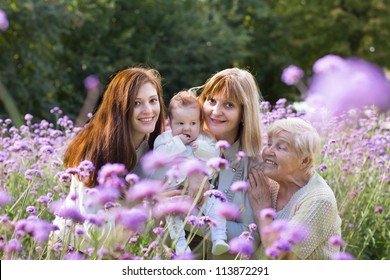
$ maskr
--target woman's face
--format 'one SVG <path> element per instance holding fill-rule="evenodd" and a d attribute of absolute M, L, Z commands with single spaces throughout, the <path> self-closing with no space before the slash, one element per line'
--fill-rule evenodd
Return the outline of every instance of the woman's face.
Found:
<path fill-rule="evenodd" d="M 207 129 L 214 135 L 217 140 L 223 140 L 228 141 L 231 145 L 236 141 L 239 128 L 242 117 L 242 106 L 232 101 L 227 99 L 222 95 L 217 94 L 209 98 L 204 102 L 203 107 Z"/>
<path fill-rule="evenodd" d="M 134 109 L 131 121 L 133 129 L 133 139 L 137 147 L 143 139 L 144 139 L 145 135 L 151 133 L 155 130 L 155 126 L 159 116 L 161 108 L 160 105 L 157 92 L 154 86 L 150 83 L 146 83 L 140 87 L 135 100 Z"/>
<path fill-rule="evenodd" d="M 291 144 L 293 140 L 289 132 L 283 131 L 274 136 L 269 136 L 267 146 L 263 150 L 262 155 L 264 162 L 262 168 L 265 175 L 277 182 L 287 181 L 298 173 L 295 172 L 299 171 L 300 161 L 298 157 Z"/>

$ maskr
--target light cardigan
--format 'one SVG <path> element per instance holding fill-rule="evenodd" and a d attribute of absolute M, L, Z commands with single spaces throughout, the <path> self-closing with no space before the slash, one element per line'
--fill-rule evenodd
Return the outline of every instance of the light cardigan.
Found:
<path fill-rule="evenodd" d="M 337 246 L 328 243 L 331 236 L 341 236 L 341 218 L 339 217 L 336 200 L 333 192 L 323 178 L 317 173 L 316 171 L 307 184 L 296 192 L 284 207 L 284 208 L 276 213 L 275 219 L 283 219 L 287 220 L 291 223 L 303 224 L 309 226 L 309 235 L 304 241 L 296 246 L 294 252 L 300 259 L 317 259 L 315 260 L 329 259 L 341 249 Z M 279 185 L 273 185 L 271 189 L 272 204 L 275 209 L 279 189 Z"/>
<path fill-rule="evenodd" d="M 59 238 L 64 244 L 69 241 L 69 245 L 76 246 L 76 249 L 83 252 L 88 248 L 92 248 L 97 244 L 97 248 L 106 247 L 115 244 L 124 245 L 129 239 L 128 233 L 123 228 L 116 225 L 114 216 L 112 212 L 101 207 L 92 207 L 88 206 L 91 193 L 93 194 L 93 188 L 87 188 L 77 177 L 72 175 L 72 179 L 69 194 L 68 194 L 62 207 L 69 208 L 76 208 L 85 217 L 95 216 L 104 217 L 105 221 L 103 225 L 99 227 L 90 222 L 86 221 L 82 224 L 74 224 L 71 220 L 62 218 L 57 215 L 52 224 L 59 226 L 59 230 L 55 231 L 51 238 L 52 242 Z M 141 157 L 149 151 L 149 146 L 147 140 L 144 140 L 136 151 L 137 155 L 137 164 L 131 172 L 142 178 L 146 177 L 142 169 L 140 162 Z M 80 235 L 74 234 L 76 230 L 84 233 Z M 75 243 L 74 236 L 76 236 L 76 241 Z M 71 199 L 75 197 L 77 199 Z"/>

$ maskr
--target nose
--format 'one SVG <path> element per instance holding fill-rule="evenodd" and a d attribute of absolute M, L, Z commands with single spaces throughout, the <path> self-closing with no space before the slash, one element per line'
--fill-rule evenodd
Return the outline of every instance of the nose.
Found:
<path fill-rule="evenodd" d="M 183 127 L 183 131 L 189 131 L 190 130 L 190 126 L 187 124 L 186 123 Z"/>
<path fill-rule="evenodd" d="M 220 103 L 217 102 L 216 105 L 213 106 L 212 110 L 212 114 L 215 115 L 221 115 L 222 111 L 222 107 Z"/>
<path fill-rule="evenodd" d="M 152 112 L 152 108 L 150 104 L 149 103 L 145 103 L 143 107 L 143 108 L 142 112 L 147 113 L 148 113 Z"/>

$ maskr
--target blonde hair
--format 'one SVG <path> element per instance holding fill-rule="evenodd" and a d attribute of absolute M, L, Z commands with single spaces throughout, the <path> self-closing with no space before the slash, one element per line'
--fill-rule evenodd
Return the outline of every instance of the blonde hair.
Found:
<path fill-rule="evenodd" d="M 199 100 L 202 106 L 207 99 L 212 98 L 216 95 L 221 95 L 242 106 L 242 116 L 243 120 L 239 130 L 239 136 L 243 151 L 250 157 L 256 157 L 260 155 L 262 148 L 262 135 L 260 115 L 260 102 L 262 99 L 261 93 L 254 77 L 249 71 L 237 68 L 228 68 L 217 73 L 207 80 L 199 97 Z"/>
<path fill-rule="evenodd" d="M 310 172 L 314 171 L 314 165 L 317 154 L 318 154 L 321 140 L 319 135 L 316 129 L 310 124 L 304 120 L 300 118 L 289 118 L 276 121 L 270 125 L 267 131 L 268 136 L 271 137 L 278 134 L 283 131 L 288 132 L 291 136 L 292 142 L 290 143 L 299 159 L 303 159 L 309 157 L 311 160 L 310 164 L 308 168 Z"/>

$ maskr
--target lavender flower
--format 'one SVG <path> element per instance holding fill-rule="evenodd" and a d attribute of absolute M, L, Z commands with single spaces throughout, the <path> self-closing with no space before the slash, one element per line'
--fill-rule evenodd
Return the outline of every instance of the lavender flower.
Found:
<path fill-rule="evenodd" d="M 296 85 L 299 81 L 304 75 L 304 74 L 303 70 L 298 67 L 294 65 L 291 65 L 289 66 L 283 70 L 282 74 L 281 79 L 286 85 Z"/>
<path fill-rule="evenodd" d="M 352 256 L 350 253 L 345 252 L 341 252 L 339 253 L 338 253 L 332 256 L 332 260 L 354 260 L 353 254 Z"/>
<path fill-rule="evenodd" d="M 320 112 L 326 110 L 325 113 L 338 116 L 351 109 L 361 109 L 367 106 L 375 106 L 383 111 L 390 109 L 390 85 L 383 71 L 377 66 L 361 59 L 354 58 L 346 59 L 338 58 L 334 56 L 327 56 L 320 59 L 315 65 L 316 72 L 313 76 L 308 92 L 308 96 L 306 102 L 311 109 L 310 113 L 310 117 L 314 118 Z"/>
<path fill-rule="evenodd" d="M 0 30 L 4 31 L 7 30 L 9 26 L 9 22 L 6 14 L 1 8 L 0 10 Z"/>
<path fill-rule="evenodd" d="M 238 206 L 234 204 L 229 202 L 225 202 L 218 205 L 216 210 L 219 215 L 226 218 L 230 220 L 239 220 L 241 217 L 241 210 Z"/>
<path fill-rule="evenodd" d="M 7 253 L 18 253 L 22 252 L 23 248 L 21 243 L 16 239 L 12 239 L 8 241 L 8 242 L 5 246 L 4 251 Z"/>
<path fill-rule="evenodd" d="M 227 149 L 231 146 L 230 145 L 226 140 L 220 140 L 216 143 L 216 147 L 222 149 L 222 150 Z"/>
<path fill-rule="evenodd" d="M 341 236 L 331 236 L 329 239 L 329 243 L 335 246 L 337 246 L 344 247 L 346 244 L 344 240 L 343 240 Z"/>
<path fill-rule="evenodd" d="M 229 248 L 230 253 L 235 254 L 240 254 L 246 257 L 250 257 L 254 252 L 254 246 L 252 241 L 251 240 L 239 237 L 236 237 L 232 239 L 229 241 L 230 250 Z"/>
<path fill-rule="evenodd" d="M 249 183 L 245 181 L 236 181 L 231 185 L 230 189 L 235 192 L 239 191 L 243 191 L 248 189 L 249 185 Z"/>
<path fill-rule="evenodd" d="M 12 203 L 14 199 L 6 190 L 0 190 L 0 207 L 3 206 L 7 205 Z"/>
<path fill-rule="evenodd" d="M 115 216 L 115 220 L 119 223 L 121 224 L 127 229 L 135 231 L 142 231 L 148 218 L 149 218 L 147 209 L 142 207 L 134 207 L 130 209 L 120 209 L 116 212 Z"/>
<path fill-rule="evenodd" d="M 261 210 L 261 211 L 260 215 L 262 220 L 263 220 L 270 219 L 268 218 L 274 219 L 276 215 L 276 210 L 272 208 L 268 208 Z"/>
<path fill-rule="evenodd" d="M 84 85 L 87 91 L 94 91 L 99 89 L 100 83 L 99 78 L 95 75 L 90 75 L 86 77 L 84 81 Z"/>
<path fill-rule="evenodd" d="M 223 170 L 228 168 L 229 166 L 229 164 L 227 160 L 223 158 L 217 157 L 216 157 L 209 159 L 206 163 L 208 167 L 212 168 L 217 171 Z"/>
<path fill-rule="evenodd" d="M 214 190 L 209 190 L 205 192 L 204 193 L 203 195 L 204 197 L 209 196 L 213 196 L 221 200 L 221 202 L 226 202 L 227 200 L 225 196 L 218 190 L 216 190 L 212 189 Z"/>
<path fill-rule="evenodd" d="M 146 179 L 144 179 L 137 183 L 129 189 L 126 195 L 126 200 L 132 202 L 132 201 L 141 200 L 147 198 L 152 198 L 157 195 L 163 191 L 163 185 L 161 181 Z"/>

